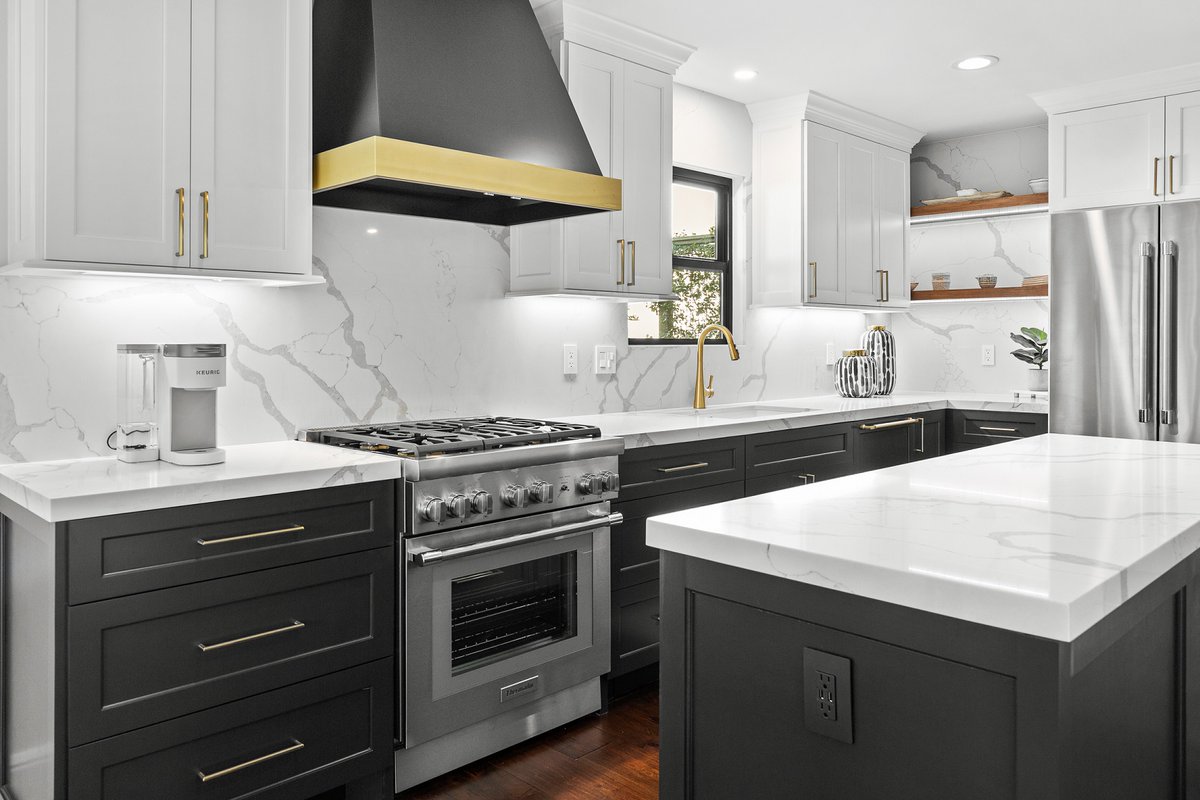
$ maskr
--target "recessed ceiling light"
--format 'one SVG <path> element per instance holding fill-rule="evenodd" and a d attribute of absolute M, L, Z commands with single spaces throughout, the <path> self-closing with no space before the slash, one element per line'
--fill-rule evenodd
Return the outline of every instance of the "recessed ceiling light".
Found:
<path fill-rule="evenodd" d="M 373 235 L 378 233 L 378 229 L 376 228 L 369 228 L 365 230 L 367 234 Z"/>
<path fill-rule="evenodd" d="M 978 55 L 965 58 L 952 65 L 957 69 L 970 71 L 983 69 L 991 66 L 995 64 L 999 61 L 998 57 L 990 55 Z"/>
<path fill-rule="evenodd" d="M 740 69 L 734 72 L 735 80 L 746 81 L 754 79 L 758 74 L 755 70 L 749 69 Z"/>

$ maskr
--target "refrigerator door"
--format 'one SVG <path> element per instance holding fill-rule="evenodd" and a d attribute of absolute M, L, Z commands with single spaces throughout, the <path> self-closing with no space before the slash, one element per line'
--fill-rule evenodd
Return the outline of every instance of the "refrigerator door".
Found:
<path fill-rule="evenodd" d="M 1151 440 L 1157 438 L 1157 351 L 1159 206 L 1138 206 L 1054 214 L 1051 221 L 1053 271 L 1050 337 L 1050 432 Z"/>
<path fill-rule="evenodd" d="M 1161 239 L 1160 364 L 1160 438 L 1165 441 L 1200 443 L 1200 202 L 1163 204 L 1161 214 Z"/>

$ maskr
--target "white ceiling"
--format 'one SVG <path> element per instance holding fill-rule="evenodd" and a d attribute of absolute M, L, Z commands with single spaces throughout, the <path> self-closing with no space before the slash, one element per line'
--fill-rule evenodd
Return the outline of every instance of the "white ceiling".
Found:
<path fill-rule="evenodd" d="M 926 132 L 929 140 L 1044 122 L 1044 116 L 1027 94 L 1200 61 L 1200 1 L 1188 0 L 822 0 L 572 0 L 575 4 L 699 48 L 676 77 L 682 83 L 745 103 L 776 98 L 811 89 Z M 995 54 L 1000 64 L 975 73 L 952 69 L 950 64 L 972 54 Z M 735 81 L 733 71 L 746 66 L 760 74 L 751 82 Z"/>

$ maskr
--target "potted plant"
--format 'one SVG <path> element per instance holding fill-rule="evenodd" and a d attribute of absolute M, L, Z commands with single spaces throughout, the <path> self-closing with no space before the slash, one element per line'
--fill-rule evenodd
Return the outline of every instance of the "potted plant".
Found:
<path fill-rule="evenodd" d="M 1049 359 L 1048 334 L 1043 330 L 1031 327 L 1022 327 L 1019 333 L 1010 334 L 1011 339 L 1023 348 L 1012 351 L 1014 358 L 1033 366 L 1029 372 L 1029 390 L 1034 391 L 1046 391 L 1048 387 L 1048 373 L 1044 368 Z"/>

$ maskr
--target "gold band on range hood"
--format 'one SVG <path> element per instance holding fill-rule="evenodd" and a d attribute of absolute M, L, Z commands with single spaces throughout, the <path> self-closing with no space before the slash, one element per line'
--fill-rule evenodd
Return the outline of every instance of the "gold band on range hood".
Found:
<path fill-rule="evenodd" d="M 379 179 L 573 206 L 601 211 L 619 211 L 622 207 L 622 185 L 621 180 L 378 136 L 373 136 L 316 154 L 314 158 L 313 192 L 323 192 Z"/>

